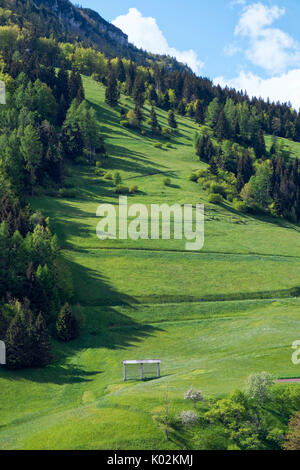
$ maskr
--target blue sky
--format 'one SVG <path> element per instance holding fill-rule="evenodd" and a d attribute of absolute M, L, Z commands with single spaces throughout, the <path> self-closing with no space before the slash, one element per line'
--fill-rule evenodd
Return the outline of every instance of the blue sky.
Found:
<path fill-rule="evenodd" d="M 269 97 L 273 100 L 291 101 L 295 108 L 300 108 L 300 33 L 299 29 L 300 7 L 300 0 L 263 0 L 259 1 L 243 0 L 117 0 L 102 2 L 94 0 L 81 0 L 82 6 L 91 8 L 99 12 L 101 16 L 118 26 L 129 35 L 129 39 L 139 47 L 158 53 L 168 53 L 189 64 L 198 75 L 208 76 L 217 83 L 247 90 L 250 95 L 260 95 L 265 98 Z"/>

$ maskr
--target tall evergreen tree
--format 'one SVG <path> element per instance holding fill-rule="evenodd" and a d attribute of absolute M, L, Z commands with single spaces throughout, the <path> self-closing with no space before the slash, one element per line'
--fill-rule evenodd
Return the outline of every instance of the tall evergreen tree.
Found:
<path fill-rule="evenodd" d="M 70 306 L 67 302 L 61 310 L 58 317 L 56 324 L 56 330 L 58 339 L 65 342 L 70 341 L 78 337 L 79 331 L 79 325 L 77 320 L 73 314 Z"/>
<path fill-rule="evenodd" d="M 228 124 L 224 111 L 221 111 L 219 115 L 215 129 L 215 134 L 219 141 L 223 141 L 221 140 L 226 139 L 229 137 L 229 128 Z"/>
<path fill-rule="evenodd" d="M 134 111 L 135 113 L 139 128 L 140 127 L 141 127 L 142 122 L 144 118 L 143 112 L 142 111 L 140 107 L 138 106 L 136 106 Z"/>
<path fill-rule="evenodd" d="M 200 160 L 208 163 L 215 154 L 215 149 L 213 144 L 210 138 L 207 134 L 203 134 L 202 136 L 200 135 L 197 136 L 195 144 L 196 150 L 196 155 L 200 157 L 199 158 Z"/>
<path fill-rule="evenodd" d="M 163 101 L 162 106 L 164 110 L 168 111 L 170 108 L 170 102 L 169 95 L 168 91 L 164 94 L 163 99 Z"/>
<path fill-rule="evenodd" d="M 212 156 L 209 161 L 209 170 L 211 174 L 216 175 L 218 174 L 218 167 L 216 161 L 215 156 Z"/>
<path fill-rule="evenodd" d="M 136 73 L 136 67 L 135 65 L 131 60 L 126 74 L 126 86 L 125 84 L 127 94 L 131 96 L 132 94 L 133 86 L 135 81 Z"/>
<path fill-rule="evenodd" d="M 205 123 L 204 122 L 204 111 L 203 106 L 200 100 L 198 99 L 196 103 L 195 114 L 195 119 L 196 123 L 201 124 Z"/>
<path fill-rule="evenodd" d="M 295 123 L 295 140 L 298 142 L 300 142 L 300 109 L 298 113 L 297 112 L 297 117 Z"/>
<path fill-rule="evenodd" d="M 181 101 L 179 102 L 177 110 L 178 112 L 181 116 L 185 116 L 186 112 L 186 108 L 185 104 L 183 100 L 179 100 Z"/>
<path fill-rule="evenodd" d="M 117 79 L 122 83 L 125 82 L 126 78 L 125 68 L 124 67 L 123 60 L 120 58 L 118 58 L 116 74 Z"/>
<path fill-rule="evenodd" d="M 6 334 L 9 324 L 9 323 L 6 317 L 2 311 L 0 309 L 0 340 L 4 341 Z"/>
<path fill-rule="evenodd" d="M 56 86 L 55 95 L 58 102 L 60 102 L 62 96 L 64 96 L 64 99 L 66 103 L 67 108 L 69 104 L 69 78 L 68 73 L 65 69 L 64 67 L 61 67 L 58 72 L 57 78 L 56 81 Z"/>
<path fill-rule="evenodd" d="M 256 157 L 259 159 L 265 157 L 266 153 L 266 149 L 264 135 L 262 130 L 261 128 L 257 131 L 259 132 L 254 132 L 252 135 L 251 142 L 255 152 Z"/>
<path fill-rule="evenodd" d="M 238 158 L 237 171 L 237 189 L 239 193 L 247 182 L 248 183 L 252 175 L 256 174 L 255 173 L 251 156 L 250 156 L 249 152 L 247 152 Z"/>
<path fill-rule="evenodd" d="M 69 85 L 68 83 L 69 93 L 69 102 L 71 103 L 75 98 L 78 99 L 79 91 L 81 89 L 80 94 L 82 98 L 80 102 L 83 101 L 84 97 L 84 93 L 82 81 L 80 73 L 75 71 L 76 70 L 72 69 L 69 79 Z"/>
<path fill-rule="evenodd" d="M 22 317 L 20 312 L 18 312 L 13 319 L 10 324 L 7 331 L 5 341 L 6 345 L 7 359 L 7 368 L 12 369 L 19 369 L 29 367 L 32 365 L 32 360 L 33 356 L 32 351 L 32 344 L 31 339 L 30 326 L 26 325 Z"/>
<path fill-rule="evenodd" d="M 150 85 L 149 94 L 149 99 L 152 104 L 157 104 L 158 98 L 156 90 L 154 86 L 155 85 Z"/>
<path fill-rule="evenodd" d="M 105 100 L 108 105 L 112 107 L 116 107 L 118 103 L 119 97 L 119 93 L 117 83 L 117 81 L 111 68 L 108 72 L 107 84 L 105 96 Z"/>
<path fill-rule="evenodd" d="M 170 110 L 168 114 L 168 123 L 171 128 L 176 129 L 178 125 L 177 124 L 176 117 L 175 119 L 175 114 L 173 110 Z"/>
<path fill-rule="evenodd" d="M 150 123 L 152 132 L 155 133 L 158 131 L 159 127 L 159 126 L 156 113 L 154 107 L 152 106 L 150 114 Z"/>
<path fill-rule="evenodd" d="M 51 352 L 51 348 L 50 339 L 46 323 L 43 317 L 42 313 L 39 313 L 34 324 L 32 335 L 32 352 L 33 356 L 32 365 L 34 367 L 43 367 L 49 364 L 53 357 Z"/>
<path fill-rule="evenodd" d="M 135 103 L 136 107 L 142 108 L 144 104 L 145 98 L 145 87 L 143 77 L 137 74 L 134 84 L 132 92 L 132 96 Z"/>

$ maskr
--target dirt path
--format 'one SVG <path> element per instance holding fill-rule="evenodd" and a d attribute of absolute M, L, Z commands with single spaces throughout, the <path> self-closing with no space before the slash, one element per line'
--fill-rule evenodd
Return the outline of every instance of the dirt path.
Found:
<path fill-rule="evenodd" d="M 293 378 L 289 379 L 279 379 L 275 381 L 278 383 L 300 383 L 300 378 Z"/>

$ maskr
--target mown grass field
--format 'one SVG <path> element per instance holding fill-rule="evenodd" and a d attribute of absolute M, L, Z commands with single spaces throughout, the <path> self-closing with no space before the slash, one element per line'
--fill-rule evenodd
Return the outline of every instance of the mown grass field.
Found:
<path fill-rule="evenodd" d="M 248 374 L 265 370 L 277 376 L 300 376 L 300 368 L 291 363 L 292 343 L 300 337 L 300 244 L 299 227 L 283 220 L 237 213 L 228 202 L 218 207 L 208 203 L 207 194 L 187 178 L 189 172 L 202 167 L 193 154 L 192 138 L 197 127 L 189 118 L 178 118 L 179 133 L 164 142 L 164 149 L 153 148 L 158 139 L 120 127 L 120 113 L 104 105 L 104 89 L 90 79 L 85 78 L 86 97 L 98 113 L 100 130 L 105 138 L 109 156 L 103 167 L 112 171 L 119 170 L 126 185 L 137 184 L 140 192 L 127 198 L 129 203 L 176 203 L 205 203 L 205 242 L 203 250 L 197 253 L 184 252 L 184 240 L 99 240 L 96 235 L 96 209 L 100 203 L 119 203 L 112 184 L 95 175 L 92 168 L 74 165 L 69 167 L 70 180 L 77 186 L 77 199 L 31 198 L 32 207 L 50 216 L 52 229 L 59 236 L 65 258 L 72 270 L 75 285 L 73 304 L 80 304 L 84 325 L 80 339 L 64 345 L 53 342 L 56 361 L 45 369 L 13 372 L 0 370 L 0 449 L 182 449 L 190 446 L 187 435 L 173 432 L 168 443 L 155 422 L 155 416 L 163 409 L 166 387 L 169 392 L 171 414 L 190 407 L 183 399 L 184 393 L 191 386 L 202 389 L 204 396 L 224 396 L 235 388 L 242 388 Z M 153 358 L 162 359 L 161 379 L 123 382 L 122 359 Z M 167 126 L 167 114 L 158 110 L 160 125 Z M 167 175 L 173 181 L 170 187 L 164 186 L 162 181 Z M 300 145 L 292 143 L 294 155 L 300 154 Z M 122 97 L 123 106 L 133 106 L 129 99 Z M 166 148 L 165 142 L 172 142 L 172 148 Z"/>

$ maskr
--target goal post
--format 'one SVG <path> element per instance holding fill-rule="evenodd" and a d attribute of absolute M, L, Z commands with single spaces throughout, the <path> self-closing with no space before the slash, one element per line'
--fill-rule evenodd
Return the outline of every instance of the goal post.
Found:
<path fill-rule="evenodd" d="M 132 379 L 139 379 L 141 380 L 149 378 L 160 377 L 160 367 L 161 361 L 153 359 L 147 359 L 145 360 L 129 360 L 123 361 L 124 375 L 124 381 Z"/>
<path fill-rule="evenodd" d="M 5 365 L 6 363 L 6 347 L 4 342 L 2 341 L 0 341 L 0 365 Z"/>

